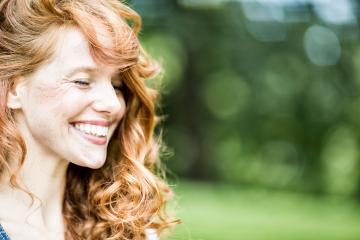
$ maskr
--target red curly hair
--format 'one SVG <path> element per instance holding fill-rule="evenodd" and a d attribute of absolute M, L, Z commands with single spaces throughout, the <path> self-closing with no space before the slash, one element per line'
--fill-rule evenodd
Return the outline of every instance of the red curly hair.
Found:
<path fill-rule="evenodd" d="M 66 230 L 65 239 L 109 239 L 145 239 L 145 229 L 150 228 L 155 229 L 160 234 L 162 230 L 177 222 L 169 218 L 164 209 L 171 191 L 167 184 L 155 174 L 161 142 L 153 134 L 157 121 L 155 109 L 157 98 L 157 91 L 146 86 L 146 79 L 153 78 L 161 69 L 143 50 L 138 40 L 137 35 L 141 27 L 141 20 L 138 14 L 124 4 L 116 0 L 3 0 L 0 3 L 0 146 L 0 173 L 3 177 L 8 172 L 12 184 L 19 187 L 16 178 L 23 164 L 26 153 L 26 146 L 16 127 L 12 112 L 6 106 L 8 92 L 12 85 L 14 77 L 29 74 L 35 71 L 52 57 L 54 44 L 57 35 L 65 27 L 75 26 L 81 30 L 88 40 L 92 56 L 100 62 L 118 67 L 125 86 L 124 94 L 127 107 L 124 117 L 110 141 L 105 165 L 99 169 L 90 169 L 70 164 L 67 171 L 65 192 L 63 206 L 63 214 Z M 94 25 L 96 21 L 113 39 L 113 47 L 105 46 L 98 40 Z"/>

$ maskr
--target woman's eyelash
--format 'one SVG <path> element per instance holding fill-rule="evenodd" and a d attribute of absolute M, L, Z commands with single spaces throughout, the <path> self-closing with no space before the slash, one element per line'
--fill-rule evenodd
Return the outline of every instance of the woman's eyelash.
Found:
<path fill-rule="evenodd" d="M 75 84 L 82 86 L 89 86 L 90 84 L 89 80 L 85 79 L 77 79 L 73 81 Z"/>
<path fill-rule="evenodd" d="M 73 83 L 80 87 L 84 88 L 89 87 L 91 83 L 89 79 L 84 78 L 82 79 L 83 78 L 79 79 L 81 78 L 73 80 Z M 113 87 L 115 91 L 119 91 L 119 92 L 123 91 L 124 87 L 124 85 L 122 84 L 113 84 Z"/>

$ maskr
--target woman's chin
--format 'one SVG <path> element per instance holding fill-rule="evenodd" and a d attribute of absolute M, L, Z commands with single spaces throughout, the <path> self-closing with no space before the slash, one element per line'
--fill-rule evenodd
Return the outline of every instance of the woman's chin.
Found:
<path fill-rule="evenodd" d="M 105 164 L 106 156 L 104 158 L 103 156 L 95 158 L 94 156 L 83 159 L 78 159 L 75 161 L 70 161 L 74 164 L 79 166 L 88 168 L 93 169 L 98 169 L 102 167 Z"/>

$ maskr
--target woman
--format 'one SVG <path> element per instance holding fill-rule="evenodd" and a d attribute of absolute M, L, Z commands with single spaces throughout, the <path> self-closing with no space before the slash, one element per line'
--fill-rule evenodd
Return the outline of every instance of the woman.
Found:
<path fill-rule="evenodd" d="M 156 176 L 159 145 L 153 133 L 156 124 L 155 105 L 157 92 L 145 85 L 145 80 L 156 75 L 160 68 L 143 51 L 136 36 L 141 25 L 139 16 L 125 5 L 115 0 L 0 0 L 0 7 L 0 152 L 0 239 L 90 239 L 146 239 L 146 232 L 160 232 L 175 222 L 170 221 L 163 209 L 171 193 L 166 183 Z"/>

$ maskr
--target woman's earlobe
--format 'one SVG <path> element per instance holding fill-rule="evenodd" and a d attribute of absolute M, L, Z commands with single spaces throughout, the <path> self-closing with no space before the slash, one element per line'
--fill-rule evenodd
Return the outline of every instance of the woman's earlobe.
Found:
<path fill-rule="evenodd" d="M 8 91 L 7 100 L 7 107 L 11 109 L 21 109 L 22 106 L 20 96 L 20 91 L 22 83 L 21 84 L 20 79 L 16 79 L 12 85 L 9 92 Z"/>
<path fill-rule="evenodd" d="M 17 92 L 13 93 L 15 92 L 9 92 L 8 94 L 7 103 L 7 107 L 11 109 L 20 109 L 21 107 L 21 103 L 19 97 L 16 93 Z"/>

